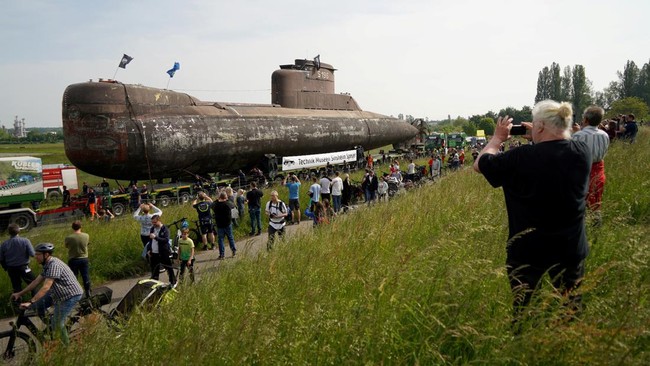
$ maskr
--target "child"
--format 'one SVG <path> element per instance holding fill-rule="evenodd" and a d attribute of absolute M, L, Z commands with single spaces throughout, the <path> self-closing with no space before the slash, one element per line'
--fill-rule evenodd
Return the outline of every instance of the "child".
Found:
<path fill-rule="evenodd" d="M 114 214 L 107 208 L 105 209 L 103 208 L 98 211 L 98 219 L 101 221 L 109 222 L 110 221 L 114 218 Z"/>
<path fill-rule="evenodd" d="M 190 280 L 194 283 L 194 271 L 193 266 L 195 258 L 194 257 L 194 243 L 192 239 L 188 237 L 189 232 L 189 228 L 183 228 L 181 232 L 181 236 L 178 241 L 179 247 L 178 252 L 178 256 L 180 263 L 180 279 L 182 281 L 185 270 L 186 266 L 190 275 Z"/>

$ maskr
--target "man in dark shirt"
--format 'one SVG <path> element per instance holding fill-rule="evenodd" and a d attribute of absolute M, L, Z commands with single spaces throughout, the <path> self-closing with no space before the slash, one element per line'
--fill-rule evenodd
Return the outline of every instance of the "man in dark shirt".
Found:
<path fill-rule="evenodd" d="M 15 224 L 9 224 L 7 230 L 11 237 L 0 246 L 0 263 L 7 273 L 10 279 L 14 293 L 21 292 L 21 280 L 29 285 L 35 279 L 34 275 L 29 266 L 30 258 L 34 257 L 35 253 L 30 240 L 19 236 L 20 228 Z M 36 293 L 34 291 L 32 295 Z"/>
<path fill-rule="evenodd" d="M 214 230 L 214 225 L 211 210 L 213 203 L 212 199 L 204 192 L 200 191 L 197 198 L 192 203 L 193 207 L 197 210 L 198 217 L 202 236 L 203 250 L 208 250 L 208 239 L 210 244 L 210 249 L 214 250 L 215 245 Z"/>
<path fill-rule="evenodd" d="M 214 213 L 215 223 L 217 230 L 217 234 L 219 250 L 219 259 L 224 259 L 225 252 L 224 239 L 226 236 L 228 239 L 230 248 L 234 257 L 236 253 L 236 248 L 232 228 L 232 210 L 236 208 L 233 203 L 229 200 L 226 192 L 223 191 L 219 193 L 218 201 L 214 202 L 212 206 Z"/>
<path fill-rule="evenodd" d="M 96 200 L 96 195 L 94 191 L 94 189 L 89 187 L 88 189 L 87 198 L 87 204 L 89 209 L 90 215 L 90 221 L 93 221 L 97 215 Z"/>
<path fill-rule="evenodd" d="M 71 202 L 71 199 L 70 192 L 65 185 L 64 187 L 63 185 L 62 200 L 62 207 L 69 207 Z"/>
<path fill-rule="evenodd" d="M 512 119 L 499 117 L 494 135 L 474 164 L 474 169 L 483 175 L 493 187 L 503 187 L 508 215 L 509 231 L 506 262 L 511 288 L 514 294 L 515 322 L 520 318 L 522 310 L 530 301 L 533 292 L 544 274 L 548 272 L 555 288 L 568 296 L 574 310 L 578 310 L 580 298 L 569 293 L 578 286 L 584 274 L 584 260 L 589 252 L 585 227 L 585 198 L 587 194 L 591 160 L 590 151 L 585 143 L 570 139 L 572 109 L 570 104 L 551 101 L 542 101 L 533 108 L 533 123 L 524 123 L 534 144 L 521 146 L 503 153 L 498 153 L 500 145 L 509 138 Z"/>
<path fill-rule="evenodd" d="M 261 197 L 263 197 L 263 192 L 257 188 L 257 184 L 253 181 L 250 185 L 251 190 L 246 193 L 246 198 L 248 203 L 251 225 L 251 231 L 248 235 L 261 235 Z"/>
<path fill-rule="evenodd" d="M 368 204 L 371 204 L 375 199 L 378 188 L 378 180 L 375 175 L 373 170 L 369 170 L 367 175 L 364 178 L 362 184 L 365 188 L 366 192 L 366 199 Z"/>
<path fill-rule="evenodd" d="M 176 282 L 175 274 L 172 266 L 171 257 L 171 249 L 169 243 L 170 235 L 169 230 L 162 222 L 159 215 L 153 215 L 151 218 L 151 223 L 152 225 L 149 236 L 150 240 L 149 254 L 150 258 L 150 264 L 152 273 L 151 278 L 157 280 L 159 279 L 160 268 L 165 268 L 167 271 L 169 283 L 175 286 Z"/>
<path fill-rule="evenodd" d="M 637 135 L 638 129 L 637 123 L 636 123 L 634 114 L 628 114 L 625 124 L 621 127 L 620 131 L 622 134 L 622 138 L 631 143 L 634 143 Z"/>
<path fill-rule="evenodd" d="M 140 193 L 136 185 L 131 186 L 131 191 L 129 196 L 130 204 L 132 211 L 133 211 L 137 210 L 140 206 L 141 202 L 141 198 Z"/>
<path fill-rule="evenodd" d="M 101 195 L 108 195 L 110 192 L 110 188 L 109 184 L 106 179 L 107 178 L 103 178 L 101 183 L 100 186 L 102 189 Z"/>

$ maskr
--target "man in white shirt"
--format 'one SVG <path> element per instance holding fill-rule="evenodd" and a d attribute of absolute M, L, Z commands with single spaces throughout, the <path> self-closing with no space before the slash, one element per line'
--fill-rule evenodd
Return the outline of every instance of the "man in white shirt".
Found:
<path fill-rule="evenodd" d="M 335 171 L 335 177 L 331 183 L 331 194 L 332 198 L 333 206 L 335 213 L 339 212 L 341 208 L 341 204 L 343 188 L 343 182 L 339 171 Z"/>
<path fill-rule="evenodd" d="M 589 189 L 587 197 L 587 205 L 594 215 L 594 224 L 599 224 L 601 219 L 600 211 L 604 186 L 606 180 L 604 166 L 604 158 L 607 152 L 609 144 L 609 137 L 606 132 L 598 128 L 603 118 L 604 111 L 601 107 L 595 106 L 588 106 L 583 113 L 583 120 L 581 128 L 574 124 L 574 129 L 581 129 L 572 135 L 573 139 L 585 142 L 591 151 L 592 161 L 589 183 Z"/>
<path fill-rule="evenodd" d="M 313 176 L 312 179 L 313 184 L 310 186 L 308 194 L 310 195 L 311 201 L 310 206 L 310 210 L 313 212 L 315 204 L 320 201 L 321 191 L 321 187 L 316 176 Z"/>
<path fill-rule="evenodd" d="M 271 250 L 275 239 L 276 233 L 280 236 L 281 240 L 284 236 L 285 230 L 285 221 L 288 211 L 286 205 L 282 201 L 278 199 L 278 191 L 271 191 L 271 200 L 266 205 L 265 211 L 269 219 L 268 233 L 267 250 Z"/>
<path fill-rule="evenodd" d="M 410 163 L 407 168 L 407 180 L 414 181 L 415 173 L 415 164 L 413 160 L 411 158 Z"/>
<path fill-rule="evenodd" d="M 326 172 L 320 180 L 321 192 L 321 196 L 323 200 L 326 199 L 330 202 L 330 193 L 331 179 L 327 176 Z"/>

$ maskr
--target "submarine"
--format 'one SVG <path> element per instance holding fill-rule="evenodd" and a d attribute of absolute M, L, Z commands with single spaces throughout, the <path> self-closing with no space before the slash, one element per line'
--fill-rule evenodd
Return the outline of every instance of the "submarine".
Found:
<path fill-rule="evenodd" d="M 111 179 L 134 180 L 175 178 L 188 174 L 227 173 L 262 165 L 278 167 L 268 163 L 269 157 L 291 156 L 348 150 L 360 147 L 367 150 L 409 140 L 417 134 L 417 129 L 405 121 L 361 109 L 353 97 L 348 94 L 335 94 L 334 67 L 316 60 L 297 60 L 292 64 L 282 65 L 271 74 L 271 104 L 205 102 L 185 93 L 107 80 L 91 81 L 69 85 L 63 94 L 62 113 L 65 153 L 72 164 L 90 174 Z"/>

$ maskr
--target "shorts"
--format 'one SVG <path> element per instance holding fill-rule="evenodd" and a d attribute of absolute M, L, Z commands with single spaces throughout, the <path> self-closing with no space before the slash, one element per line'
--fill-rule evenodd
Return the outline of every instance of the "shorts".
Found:
<path fill-rule="evenodd" d="M 201 233 L 204 234 L 214 233 L 214 224 L 210 222 L 211 223 L 201 223 L 200 226 Z"/>
<path fill-rule="evenodd" d="M 94 203 L 89 203 L 88 205 L 89 207 L 90 215 L 93 216 L 97 214 L 96 208 L 96 204 Z"/>
<path fill-rule="evenodd" d="M 300 203 L 299 199 L 289 199 L 289 208 L 293 211 L 299 211 L 300 209 Z"/>

